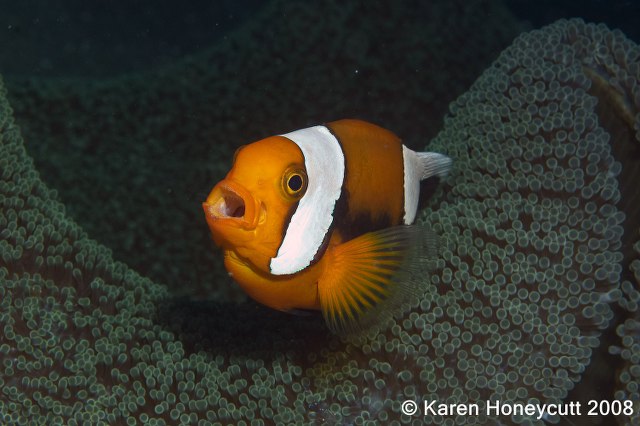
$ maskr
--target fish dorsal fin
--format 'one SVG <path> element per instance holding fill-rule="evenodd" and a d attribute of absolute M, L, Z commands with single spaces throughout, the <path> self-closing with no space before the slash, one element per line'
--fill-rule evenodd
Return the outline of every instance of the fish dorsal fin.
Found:
<path fill-rule="evenodd" d="M 381 323 L 390 317 L 399 305 L 413 297 L 419 297 L 424 288 L 425 274 L 421 273 L 435 256 L 436 250 L 436 238 L 434 233 L 419 226 L 397 226 L 362 235 L 345 243 L 334 247 L 325 254 L 331 257 L 327 269 L 318 283 L 318 292 L 322 313 L 329 328 L 337 334 L 348 335 L 365 331 L 377 323 Z"/>

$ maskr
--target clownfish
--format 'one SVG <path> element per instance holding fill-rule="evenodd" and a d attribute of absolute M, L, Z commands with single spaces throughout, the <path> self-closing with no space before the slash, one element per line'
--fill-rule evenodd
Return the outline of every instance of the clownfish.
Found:
<path fill-rule="evenodd" d="M 342 334 L 363 330 L 390 314 L 394 306 L 417 292 L 424 277 L 415 276 L 419 266 L 434 255 L 435 235 L 413 223 L 417 213 L 421 181 L 431 176 L 445 177 L 452 160 L 443 154 L 428 152 L 415 152 L 403 145 L 395 134 L 378 126 L 359 120 L 345 119 L 274 136 L 240 147 L 235 153 L 233 166 L 224 179 L 214 186 L 203 205 L 206 220 L 214 241 L 223 251 L 226 270 L 248 295 L 260 303 L 280 311 L 320 310 L 329 328 L 335 333 Z"/>

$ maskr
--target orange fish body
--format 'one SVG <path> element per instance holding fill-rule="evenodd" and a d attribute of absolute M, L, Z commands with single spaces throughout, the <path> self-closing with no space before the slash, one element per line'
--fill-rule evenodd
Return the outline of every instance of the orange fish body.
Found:
<path fill-rule="evenodd" d="M 206 219 L 214 240 L 224 251 L 226 268 L 247 294 L 260 303 L 282 311 L 304 309 L 321 310 L 330 328 L 339 333 L 362 329 L 388 313 L 393 305 L 415 291 L 417 283 L 410 271 L 426 257 L 433 238 L 419 226 L 408 226 L 415 220 L 421 180 L 432 175 L 445 176 L 452 160 L 436 153 L 416 153 L 405 147 L 393 133 L 372 124 L 357 120 L 342 120 L 264 139 L 240 148 L 236 153 L 233 167 L 224 180 L 215 186 L 203 204 Z"/>

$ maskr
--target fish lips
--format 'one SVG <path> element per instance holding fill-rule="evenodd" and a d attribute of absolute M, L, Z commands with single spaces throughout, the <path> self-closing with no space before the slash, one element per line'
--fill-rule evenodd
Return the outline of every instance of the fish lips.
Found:
<path fill-rule="evenodd" d="M 220 234 L 224 235 L 232 229 L 241 229 L 247 231 L 255 229 L 258 221 L 258 209 L 257 202 L 248 190 L 238 183 L 228 180 L 223 180 L 216 185 L 207 197 L 206 201 L 202 204 L 206 219 L 208 225 L 215 237 Z"/>

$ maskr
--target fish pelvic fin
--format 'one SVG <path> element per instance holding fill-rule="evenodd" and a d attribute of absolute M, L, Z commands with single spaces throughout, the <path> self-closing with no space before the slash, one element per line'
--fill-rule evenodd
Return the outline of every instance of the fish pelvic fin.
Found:
<path fill-rule="evenodd" d="M 326 269 L 318 283 L 318 294 L 323 316 L 330 330 L 338 335 L 349 336 L 353 335 L 360 336 L 368 332 L 376 325 L 381 325 L 392 316 L 404 302 L 417 301 L 426 289 L 427 271 L 433 265 L 437 250 L 437 238 L 434 232 L 418 225 L 411 226 L 397 226 L 365 234 L 332 248 L 326 253 L 331 257 Z"/>

